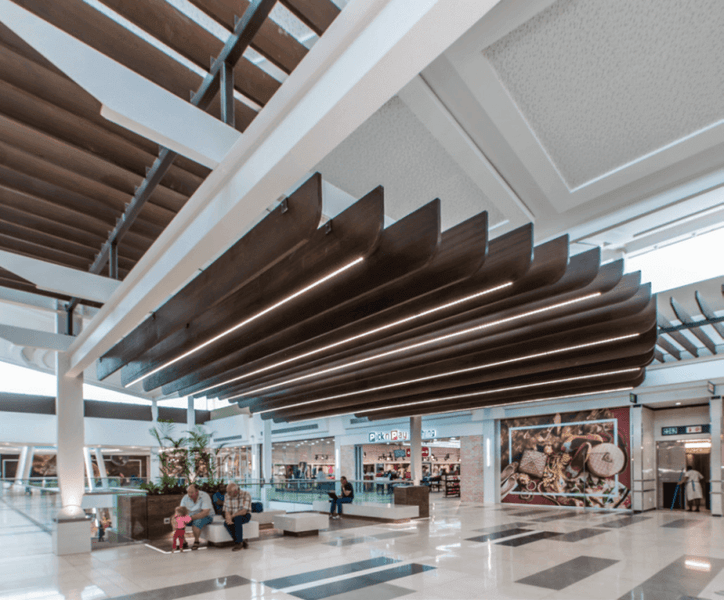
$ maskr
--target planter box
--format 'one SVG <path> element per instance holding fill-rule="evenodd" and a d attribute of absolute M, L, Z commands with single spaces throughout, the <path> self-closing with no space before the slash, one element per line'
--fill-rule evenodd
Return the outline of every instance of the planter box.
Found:
<path fill-rule="evenodd" d="M 120 534 L 136 540 L 156 539 L 168 536 L 172 531 L 171 525 L 164 523 L 164 519 L 171 517 L 184 495 L 138 496 L 120 496 L 118 504 L 118 529 Z"/>

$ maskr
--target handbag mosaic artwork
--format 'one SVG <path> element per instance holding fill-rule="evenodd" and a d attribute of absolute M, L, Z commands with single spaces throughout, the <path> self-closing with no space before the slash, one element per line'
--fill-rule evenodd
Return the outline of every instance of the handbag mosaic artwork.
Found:
<path fill-rule="evenodd" d="M 611 508 L 630 508 L 630 473 L 628 461 L 629 413 L 627 409 L 606 409 L 501 421 L 501 498 L 508 502 L 548 505 Z"/>

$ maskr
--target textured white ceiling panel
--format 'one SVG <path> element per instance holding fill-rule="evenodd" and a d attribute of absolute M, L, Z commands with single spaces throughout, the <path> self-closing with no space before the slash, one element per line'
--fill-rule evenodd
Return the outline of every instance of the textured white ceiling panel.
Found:
<path fill-rule="evenodd" d="M 445 230 L 484 210 L 488 210 L 490 226 L 503 221 L 503 217 L 408 107 L 397 96 L 393 98 L 326 157 L 317 167 L 324 179 L 350 194 L 359 198 L 379 185 L 385 187 L 385 214 L 397 220 L 438 197 L 442 200 L 442 226 Z"/>
<path fill-rule="evenodd" d="M 569 187 L 574 188 L 652 152 L 724 120 L 724 2 L 717 0 L 560 0 L 485 50 L 484 54 Z"/>

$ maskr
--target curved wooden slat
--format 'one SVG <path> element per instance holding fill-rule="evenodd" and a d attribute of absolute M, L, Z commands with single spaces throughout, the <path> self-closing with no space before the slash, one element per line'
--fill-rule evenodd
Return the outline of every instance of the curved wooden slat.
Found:
<path fill-rule="evenodd" d="M 570 369 L 557 369 L 528 376 L 495 380 L 487 384 L 448 388 L 439 392 L 410 396 L 398 399 L 377 401 L 340 408 L 333 408 L 304 413 L 277 413 L 272 418 L 268 412 L 261 417 L 288 420 L 301 416 L 305 419 L 316 419 L 339 414 L 351 413 L 372 418 L 381 413 L 396 416 L 399 410 L 411 414 L 424 413 L 428 411 L 443 412 L 481 407 L 502 401 L 515 402 L 561 392 L 568 389 L 595 383 L 598 388 L 631 380 L 639 376 L 640 368 L 650 363 L 653 358 L 653 350 L 641 354 L 619 359 L 598 362 Z"/>
<path fill-rule="evenodd" d="M 521 276 L 529 269 L 532 255 L 532 227 L 527 225 L 489 242 L 489 254 L 481 268 L 471 277 L 455 285 L 455 289 L 462 295 L 468 295 Z M 240 353 L 235 353 L 224 359 L 223 364 L 216 364 L 218 376 L 211 370 L 202 370 L 198 384 L 190 379 L 181 380 L 179 389 L 183 388 L 185 393 L 194 393 L 213 385 L 217 385 L 227 378 L 239 376 L 246 372 L 246 366 L 255 357 Z M 416 311 L 421 312 L 446 300 L 442 295 L 439 299 L 434 295 L 411 300 L 404 310 L 405 314 Z M 352 322 L 356 321 L 356 315 L 343 307 L 338 312 L 338 316 Z M 395 262 L 394 255 L 379 253 L 383 261 L 375 267 L 379 269 L 386 270 L 386 259 Z M 277 348 L 265 345 L 258 350 L 256 355 L 261 358 L 270 354 Z M 311 336 L 302 330 L 297 337 L 306 340 Z M 325 318 L 324 325 L 332 331 L 336 328 L 329 325 L 329 320 Z M 288 341 L 278 340 L 279 347 L 285 348 Z M 311 329 L 311 335 L 316 335 L 320 328 Z M 226 391 L 217 389 L 211 392 Z"/>
<path fill-rule="evenodd" d="M 315 369 L 325 370 L 330 366 L 342 366 L 345 361 L 351 362 L 351 366 L 340 371 L 348 374 L 357 370 L 357 362 L 361 359 L 371 360 L 375 355 L 395 353 L 385 357 L 385 362 L 380 368 L 389 368 L 401 359 L 405 360 L 416 354 L 424 354 L 436 347 L 451 347 L 477 337 L 477 332 L 464 333 L 472 328 L 510 317 L 523 302 L 514 297 L 487 304 L 481 297 L 481 305 L 472 310 L 464 310 L 452 317 L 443 318 L 421 327 L 409 327 L 403 332 L 385 338 L 384 344 L 362 345 L 351 351 L 338 353 L 334 362 L 327 366 L 318 361 L 314 364 L 302 366 L 294 371 L 293 375 L 308 374 Z M 551 252 L 542 252 L 536 269 L 531 269 L 530 278 L 534 285 L 544 282 L 540 272 L 547 272 L 549 277 L 560 280 L 562 273 L 559 269 L 567 263 L 567 239 L 564 244 L 546 245 Z M 597 273 L 598 260 L 592 262 L 584 258 L 574 262 L 573 270 L 580 274 L 579 286 L 592 281 Z M 225 390 L 221 397 L 227 397 L 245 391 L 250 392 L 259 387 L 262 381 L 256 380 L 250 385 L 238 386 L 231 390 Z M 530 303 L 531 311 L 544 306 L 545 298 L 555 295 L 556 286 L 547 286 L 547 293 L 535 295 L 540 299 L 538 303 Z M 528 274 L 511 287 L 531 292 L 523 282 L 528 278 Z M 603 279 L 598 282 L 605 290 L 616 284 L 615 279 L 609 282 Z M 563 282 L 563 289 L 569 289 L 573 277 Z M 285 394 L 292 393 L 295 388 L 284 385 Z M 499 315 L 494 311 L 503 307 L 508 311 Z M 421 346 L 415 350 L 409 349 L 416 344 Z M 315 380 L 317 386 L 325 378 Z M 566 301 L 567 297 L 561 295 L 562 301 Z"/>
<path fill-rule="evenodd" d="M 435 297 L 436 293 L 468 278 L 478 271 L 487 254 L 487 213 L 481 213 L 444 233 L 438 250 L 433 259 L 421 268 L 411 271 L 410 277 L 394 280 L 394 289 L 387 286 L 382 294 L 373 284 L 358 285 L 358 297 L 353 305 L 346 303 L 347 311 L 334 307 L 333 314 L 318 314 L 314 319 L 297 327 L 284 330 L 273 339 L 257 344 L 254 353 L 263 357 L 253 362 L 249 360 L 250 353 L 245 353 L 243 368 L 246 372 L 253 371 L 280 360 L 329 346 L 335 346 L 314 355 L 314 360 L 321 360 L 348 347 L 390 334 L 386 329 L 370 336 L 369 332 L 394 323 L 414 313 L 423 318 L 422 313 L 440 302 Z M 279 352 L 268 351 L 284 341 L 282 336 L 304 340 L 293 346 L 286 344 Z M 215 364 L 203 369 L 219 378 L 230 371 Z M 376 257 L 386 262 L 395 260 L 383 243 Z M 382 270 L 391 273 L 384 265 L 376 264 L 374 255 L 366 267 L 375 273 Z M 378 291 L 372 297 L 364 291 L 371 285 Z M 424 245 L 418 261 L 421 265 L 426 253 Z M 234 356 L 224 357 L 224 363 L 229 365 Z M 419 303 L 420 298 L 430 300 L 424 307 Z M 404 310 L 405 305 L 414 303 L 414 307 Z M 408 253 L 407 264 L 411 269 L 410 257 Z M 353 338 L 346 346 L 343 340 Z M 395 235 L 394 230 L 385 235 Z M 428 320 L 435 317 L 429 314 Z"/>
<path fill-rule="evenodd" d="M 208 69 L 209 57 L 217 57 L 224 47 L 224 43 L 164 0 L 145 0 L 141 3 L 134 0 L 101 0 L 104 4 L 192 62 L 203 69 Z M 281 84 L 243 56 L 234 67 L 234 78 L 235 88 L 262 106 L 268 102 Z"/>
<path fill-rule="evenodd" d="M 156 312 L 153 319 L 147 321 L 108 351 L 98 362 L 97 373 L 100 380 L 106 377 L 170 336 L 176 330 L 191 320 L 201 307 L 213 307 L 226 299 L 277 262 L 304 245 L 313 234 L 321 216 L 322 205 L 321 186 L 321 177 L 317 172 L 286 200 L 285 204 L 279 206 L 228 250 L 208 268 L 188 284 Z"/>
<path fill-rule="evenodd" d="M 33 95 L 92 122 L 116 135 L 124 138 L 134 145 L 155 156 L 159 150 L 157 144 L 100 116 L 101 105 L 98 101 L 49 63 L 25 42 L 0 23 L 0 78 Z M 208 174 L 210 169 L 179 155 L 166 177 L 174 177 L 176 169 L 182 169 L 203 181 Z"/>
<path fill-rule="evenodd" d="M 107 17 L 81 0 L 65 0 L 61 2 L 47 2 L 43 0 L 15 0 L 17 4 L 33 13 L 109 57 L 185 100 L 189 100 L 189 93 L 198 89 L 202 81 L 200 77 L 173 59 Z M 236 128 L 243 131 L 256 114 L 251 108 L 236 101 Z"/>
<path fill-rule="evenodd" d="M 685 324 L 692 325 L 696 323 L 681 304 L 671 297 L 670 302 L 671 307 L 679 320 Z M 715 355 L 717 354 L 716 346 L 708 335 L 698 327 L 692 327 L 690 330 L 693 335 L 699 339 L 710 352 Z"/>
<path fill-rule="evenodd" d="M 156 157 L 123 138 L 83 118 L 0 80 L 0 112 L 9 117 L 82 149 L 137 175 L 145 176 L 145 170 L 152 164 Z M 191 196 L 203 180 L 178 168 L 174 173 L 168 175 L 162 183 L 167 187 L 185 196 Z"/>
<path fill-rule="evenodd" d="M 298 18 L 315 32 L 316 34 L 321 36 L 331 24 L 340 12 L 339 8 L 330 0 L 281 0 L 284 5 Z"/>
<path fill-rule="evenodd" d="M 585 384 L 550 387 L 537 393 L 511 395 L 482 403 L 472 403 L 460 406 L 454 411 L 466 411 L 481 408 L 527 403 L 533 404 L 538 401 L 557 399 L 565 401 L 571 400 L 571 410 L 575 410 L 576 397 L 582 397 L 588 395 L 594 395 L 603 391 L 634 389 L 645 381 L 645 372 L 642 367 L 633 378 L 619 378 L 613 377 L 605 379 L 598 379 L 596 384 L 583 385 Z M 366 416 L 372 421 L 410 415 L 409 411 L 399 410 L 401 411 L 383 411 L 376 413 L 367 413 L 359 416 Z M 440 413 L 445 412 L 445 409 L 437 408 L 418 408 L 414 413 L 421 415 Z M 307 420 L 304 416 L 292 419 L 288 421 Z M 645 361 L 648 357 L 644 357 L 641 362 Z"/>
<path fill-rule="evenodd" d="M 243 289 L 215 314 L 203 315 L 197 322 L 197 327 L 207 335 L 210 329 L 219 330 L 218 322 L 233 323 L 244 321 L 284 298 L 291 298 L 285 304 L 246 325 L 238 334 L 228 337 L 195 354 L 183 363 L 177 363 L 149 377 L 144 383 L 144 388 L 153 389 L 228 354 L 232 350 L 252 344 L 257 340 L 283 329 L 297 320 L 303 320 L 335 304 L 341 291 L 349 287 L 351 281 L 357 281 L 357 274 L 364 269 L 370 257 L 380 243 L 384 218 L 383 189 L 379 187 L 336 217 L 315 233 L 306 245 L 277 264 Z M 307 287 L 360 259 L 355 266 L 311 289 Z M 175 353 L 179 343 L 170 340 L 169 346 L 160 352 Z M 190 346 L 197 343 L 183 331 L 177 337 L 187 339 Z M 293 298 L 300 290 L 308 290 Z"/>
<path fill-rule="evenodd" d="M 142 182 L 142 177 L 110 163 L 89 152 L 85 151 L 36 129 L 8 117 L 0 113 L 0 139 L 15 147 L 42 158 L 66 169 L 90 178 L 94 178 L 127 194 L 133 194 L 135 186 Z M 186 203 L 186 197 L 172 190 L 159 186 L 155 191 L 153 197 L 155 203 L 177 212 Z"/>
<path fill-rule="evenodd" d="M 567 368 L 641 353 L 651 349 L 656 339 L 655 307 L 651 303 L 648 309 L 639 314 L 619 320 L 540 336 L 528 332 L 524 335 L 518 335 L 513 343 L 490 341 L 483 350 L 438 361 L 432 359 L 417 367 L 402 369 L 380 376 L 358 379 L 345 385 L 339 385 L 297 397 L 284 396 L 274 399 L 256 399 L 241 404 L 254 412 L 276 408 L 283 410 L 288 405 L 293 412 L 316 408 L 323 400 L 326 407 L 339 408 L 373 400 L 386 400 L 463 385 L 477 384 L 507 377 L 515 377 L 550 370 L 552 359 L 556 368 Z M 608 341 L 636 332 L 640 333 L 639 337 Z"/>
<path fill-rule="evenodd" d="M 395 355 L 382 356 L 382 352 L 388 350 L 378 348 L 352 360 L 332 362 L 323 370 L 312 370 L 298 381 L 284 381 L 274 389 L 268 390 L 253 388 L 245 393 L 247 397 L 236 400 L 240 406 L 258 403 L 258 399 L 282 395 L 291 402 L 294 395 L 308 392 L 314 389 L 339 384 L 351 379 L 361 379 L 409 366 L 422 365 L 451 357 L 530 338 L 536 335 L 544 335 L 577 327 L 589 320 L 596 322 L 609 322 L 639 313 L 651 305 L 650 286 L 638 287 L 638 277 L 629 275 L 624 278 L 621 283 L 604 297 L 600 297 L 581 303 L 573 309 L 569 306 L 552 310 L 544 316 L 539 314 L 536 319 L 526 317 L 525 321 L 511 322 L 482 336 L 469 333 L 453 343 L 442 330 L 436 334 L 443 339 L 441 344 L 420 347 L 394 346 Z M 361 365 L 359 359 L 375 359 Z M 220 397 L 233 398 L 233 394 L 225 394 Z"/>
<path fill-rule="evenodd" d="M 265 57 L 278 67 L 287 73 L 291 73 L 307 53 L 307 49 L 292 36 L 270 19 L 267 19 L 253 39 L 251 47 Z M 192 3 L 231 32 L 234 28 L 235 18 L 241 16 L 250 4 L 247 0 L 191 0 Z"/>
<path fill-rule="evenodd" d="M 39 157 L 12 146 L 0 140 L 0 164 L 18 173 L 38 179 L 92 200 L 101 206 L 102 212 L 109 208 L 115 214 L 121 214 L 126 203 L 130 200 L 130 196 L 114 188 L 56 165 Z M 170 221 L 174 213 L 155 205 L 149 205 L 149 210 L 138 223 L 139 230 L 134 235 L 144 237 L 147 241 L 140 241 L 137 237 L 132 239 L 131 244 L 145 250 Z"/>

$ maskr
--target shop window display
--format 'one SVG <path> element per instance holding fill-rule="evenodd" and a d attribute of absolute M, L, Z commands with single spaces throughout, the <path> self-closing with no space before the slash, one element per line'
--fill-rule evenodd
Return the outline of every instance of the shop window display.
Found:
<path fill-rule="evenodd" d="M 627 509 L 631 507 L 630 478 L 629 407 L 575 412 L 507 420 L 501 422 L 501 501 L 510 503 Z"/>

